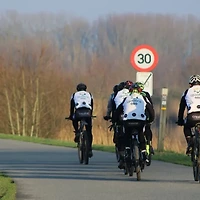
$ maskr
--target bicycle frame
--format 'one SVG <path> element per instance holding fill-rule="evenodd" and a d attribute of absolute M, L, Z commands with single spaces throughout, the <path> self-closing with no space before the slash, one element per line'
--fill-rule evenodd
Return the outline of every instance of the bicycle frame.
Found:
<path fill-rule="evenodd" d="M 86 130 L 87 123 L 85 118 L 83 118 L 80 120 L 79 127 L 79 133 L 80 133 L 78 145 L 78 151 L 79 159 L 80 163 L 83 163 L 88 164 L 89 162 L 89 148 L 90 150 L 89 141 L 88 134 Z M 92 116 L 92 118 L 96 117 L 97 116 Z"/>
<path fill-rule="evenodd" d="M 194 179 L 195 181 L 199 181 L 200 183 L 200 123 L 198 123 L 191 129 L 193 136 L 193 143 L 191 159 L 193 163 L 193 171 Z"/>
<path fill-rule="evenodd" d="M 83 132 L 84 128 L 87 124 L 87 123 L 84 118 L 80 120 L 79 131 L 80 133 Z"/>
<path fill-rule="evenodd" d="M 128 174 L 129 172 L 129 176 L 131 176 L 133 175 L 133 171 L 136 172 L 137 178 L 137 180 L 141 180 L 141 152 L 139 146 L 139 133 L 137 129 L 138 128 L 133 128 L 132 133 L 131 131 L 130 146 L 130 150 L 127 146 L 125 152 L 125 174 Z"/>

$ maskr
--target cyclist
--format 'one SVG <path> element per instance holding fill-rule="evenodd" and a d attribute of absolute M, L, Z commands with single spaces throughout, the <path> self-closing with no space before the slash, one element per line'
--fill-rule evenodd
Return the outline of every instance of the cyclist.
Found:
<path fill-rule="evenodd" d="M 93 98 L 92 94 L 86 91 L 87 90 L 87 86 L 83 83 L 79 83 L 76 88 L 77 91 L 76 92 L 72 94 L 71 98 L 70 107 L 70 113 L 69 117 L 72 121 L 73 126 L 74 128 L 75 136 L 74 141 L 77 143 L 79 139 L 78 124 L 81 118 L 85 118 L 86 122 L 87 122 L 86 129 L 86 130 L 88 134 L 90 151 L 89 149 L 89 157 L 92 157 L 92 143 L 93 139 L 92 130 L 92 118 L 91 118 L 93 110 Z"/>
<path fill-rule="evenodd" d="M 150 153 L 153 154 L 154 154 L 154 151 L 152 145 L 152 138 L 153 136 L 151 128 L 151 123 L 147 123 L 145 126 L 144 134 L 147 140 L 147 158 L 146 162 L 148 163 L 149 160 L 148 157 Z M 144 84 L 140 82 L 136 82 L 136 83 L 138 86 L 138 92 L 139 92 L 146 97 L 150 104 L 151 103 L 152 105 L 153 107 L 153 102 L 151 97 L 149 93 L 146 91 L 144 91 Z M 150 164 L 149 162 L 149 164 L 148 167 Z"/>
<path fill-rule="evenodd" d="M 113 100 L 114 100 L 115 104 L 115 108 L 117 109 L 117 107 L 121 104 L 125 97 L 127 97 L 129 93 L 129 89 L 130 87 L 133 83 L 134 82 L 128 80 L 124 82 L 121 82 L 118 87 L 118 91 L 116 95 Z"/>
<path fill-rule="evenodd" d="M 189 79 L 189 88 L 185 90 L 181 98 L 179 106 L 178 116 L 178 120 L 177 124 L 180 126 L 184 126 L 183 129 L 184 134 L 187 144 L 186 154 L 189 155 L 191 154 L 192 146 L 192 137 L 191 128 L 198 122 L 200 122 L 200 75 L 192 75 Z M 187 115 L 185 119 L 184 121 L 184 116 L 185 108 L 187 108 Z"/>
<path fill-rule="evenodd" d="M 117 130 L 115 136 L 115 141 L 113 142 L 117 143 L 117 146 L 119 154 L 120 155 L 118 168 L 121 169 L 125 168 L 124 167 L 124 156 L 125 144 L 125 140 L 123 128 L 122 113 L 121 113 L 116 117 L 114 117 L 115 113 L 115 112 L 118 107 L 129 94 L 129 89 L 133 82 L 129 80 L 127 80 L 127 81 L 119 83 L 118 87 L 118 91 L 116 95 L 113 100 L 113 107 L 114 105 L 113 112 L 114 110 L 113 115 L 112 121 L 116 124 Z"/>
<path fill-rule="evenodd" d="M 142 151 L 144 162 L 146 159 L 146 144 L 143 129 L 147 121 L 147 117 L 146 112 L 148 112 L 148 122 L 152 122 L 154 119 L 155 114 L 154 111 L 152 104 L 148 101 L 146 97 L 139 92 L 138 84 L 133 84 L 129 90 L 130 91 L 130 95 L 128 95 L 118 107 L 115 113 L 116 118 L 123 113 L 123 123 L 125 130 L 125 145 L 126 147 L 130 147 L 130 135 L 133 127 L 129 126 L 129 123 L 134 122 L 134 124 L 137 123 L 137 125 L 139 133 L 139 138 L 141 153 Z"/>
<path fill-rule="evenodd" d="M 113 88 L 113 93 L 110 95 L 107 106 L 107 111 L 105 117 L 104 115 L 104 120 L 108 120 L 111 119 L 111 113 L 113 113 L 113 107 L 112 103 L 113 105 L 113 100 L 118 91 L 118 85 L 115 85 Z"/>

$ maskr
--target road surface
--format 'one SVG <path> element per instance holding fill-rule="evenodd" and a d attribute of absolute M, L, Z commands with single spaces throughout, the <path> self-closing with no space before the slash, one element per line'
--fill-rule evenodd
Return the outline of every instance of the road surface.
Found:
<path fill-rule="evenodd" d="M 124 175 L 122 171 L 117 168 L 117 162 L 113 153 L 94 151 L 94 156 L 90 161 L 89 165 L 82 165 L 78 163 L 77 149 L 63 147 L 59 147 L 9 140 L 0 140 L 0 171 L 6 172 L 13 178 L 17 185 L 17 200 L 105 200 L 121 200 L 125 199 L 144 200 L 178 200 L 199 199 L 200 193 L 200 185 L 193 180 L 192 168 L 178 165 L 155 161 L 152 161 L 152 166 L 146 167 L 142 174 L 142 180 L 137 182 L 135 174 L 131 177 Z"/>

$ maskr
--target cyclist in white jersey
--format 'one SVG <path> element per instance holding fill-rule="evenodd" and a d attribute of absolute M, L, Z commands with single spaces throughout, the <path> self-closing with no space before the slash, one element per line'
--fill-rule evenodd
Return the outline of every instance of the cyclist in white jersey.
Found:
<path fill-rule="evenodd" d="M 133 84 L 132 81 L 126 81 L 124 84 L 123 90 L 122 88 L 121 90 L 117 92 L 116 97 L 115 95 L 114 100 L 116 108 L 116 110 L 118 106 L 123 102 L 124 98 L 126 98 L 128 96 L 129 92 L 129 87 Z"/>
<path fill-rule="evenodd" d="M 75 136 L 74 141 L 77 142 L 78 142 L 79 137 L 78 126 L 78 122 L 79 122 L 81 118 L 85 118 L 86 122 L 87 122 L 86 129 L 86 130 L 88 134 L 90 148 L 89 155 L 91 158 L 92 154 L 92 143 L 93 139 L 92 130 L 92 121 L 93 103 L 93 98 L 92 94 L 86 91 L 87 90 L 87 86 L 83 83 L 81 83 L 77 85 L 77 92 L 73 93 L 71 97 L 70 109 L 70 113 L 69 117 L 72 121 L 73 126 L 75 131 Z"/>
<path fill-rule="evenodd" d="M 184 126 L 183 130 L 186 141 L 188 145 L 186 150 L 186 154 L 191 154 L 192 146 L 192 142 L 191 138 L 192 138 L 191 128 L 198 122 L 200 122 L 200 75 L 192 75 L 189 79 L 189 88 L 185 90 L 181 98 L 179 106 L 178 117 L 178 125 L 183 126 Z M 185 108 L 187 108 L 187 112 L 185 120 L 184 121 L 184 116 Z"/>
<path fill-rule="evenodd" d="M 121 119 L 122 112 L 120 116 L 119 114 L 118 117 L 114 119 L 113 117 L 112 121 L 115 123 L 118 128 L 116 129 L 118 130 L 114 136 L 115 136 L 113 141 L 118 144 L 117 145 L 118 151 L 120 155 L 120 158 L 118 167 L 119 169 L 123 169 L 124 167 L 124 156 L 125 144 L 125 140 L 123 128 L 122 117 Z M 113 115 L 115 115 L 115 112 L 118 107 L 129 94 L 129 89 L 133 82 L 129 80 L 122 82 L 118 85 L 118 91 L 114 98 L 113 99 L 113 107 L 114 105 L 113 111 Z"/>
<path fill-rule="evenodd" d="M 130 93 L 118 107 L 115 114 L 116 119 L 122 112 L 123 114 L 123 123 L 125 130 L 125 145 L 126 147 L 130 147 L 130 141 L 129 139 L 131 135 L 132 128 L 133 127 L 129 125 L 133 123 L 137 126 L 139 133 L 140 148 L 143 154 L 143 157 L 145 161 L 146 159 L 146 146 L 145 139 L 143 131 L 144 127 L 147 122 L 147 117 L 146 113 L 148 112 L 149 117 L 148 122 L 152 122 L 154 119 L 155 115 L 153 107 L 146 98 L 146 97 L 141 94 L 138 90 L 138 85 L 134 83 L 130 89 Z"/>
<path fill-rule="evenodd" d="M 113 114 L 113 107 L 112 103 L 113 105 L 113 100 L 116 95 L 118 91 L 118 85 L 115 85 L 113 88 L 113 93 L 111 93 L 111 94 L 108 101 L 107 106 L 107 108 L 106 115 L 103 117 L 105 121 L 106 119 L 106 121 L 110 119 L 111 119 L 111 114 Z"/>

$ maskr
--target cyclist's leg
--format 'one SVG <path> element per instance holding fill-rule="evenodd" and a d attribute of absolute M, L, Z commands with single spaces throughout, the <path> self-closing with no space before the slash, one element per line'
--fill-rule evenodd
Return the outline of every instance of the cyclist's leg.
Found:
<path fill-rule="evenodd" d="M 147 124 L 145 127 L 144 136 L 145 134 L 146 140 L 148 147 L 149 152 L 146 153 L 150 154 L 148 153 L 154 154 L 154 151 L 152 145 L 152 138 L 153 136 L 151 128 L 151 124 Z"/>
<path fill-rule="evenodd" d="M 113 142 L 117 147 L 118 141 L 118 127 L 114 127 L 113 131 L 114 130 L 113 138 Z"/>
<path fill-rule="evenodd" d="M 132 127 L 130 126 L 126 126 L 126 124 L 124 128 L 125 130 L 124 139 L 125 153 L 124 158 L 126 162 L 130 162 L 131 160 L 130 161 L 131 157 L 130 157 L 131 155 L 131 148 L 130 150 L 131 146 L 131 137 Z"/>
<path fill-rule="evenodd" d="M 193 141 L 192 142 L 192 138 L 191 127 L 189 123 L 186 123 L 183 128 L 184 135 L 187 143 L 186 153 L 187 155 L 191 154 Z"/>
<path fill-rule="evenodd" d="M 143 156 L 143 160 L 145 161 L 147 157 L 146 156 L 146 143 L 144 131 L 144 126 L 142 123 L 141 126 L 138 127 L 139 135 L 140 148 Z"/>
<path fill-rule="evenodd" d="M 125 145 L 125 141 L 126 143 L 125 139 L 125 135 L 122 124 L 119 128 L 118 136 L 116 137 L 118 137 L 117 142 L 117 146 L 120 157 L 119 163 L 118 167 L 121 168 L 125 167 L 124 166 L 124 161 Z"/>
<path fill-rule="evenodd" d="M 152 135 L 151 126 L 152 125 L 148 124 L 145 126 L 145 130 L 144 134 L 147 140 L 147 143 L 149 146 L 152 140 Z"/>
<path fill-rule="evenodd" d="M 88 135 L 89 147 L 89 151 L 91 152 L 89 152 L 91 155 L 92 157 L 92 144 L 93 140 L 92 127 L 92 119 L 91 118 L 87 118 L 86 121 L 87 122 L 86 129 Z"/>
<path fill-rule="evenodd" d="M 77 119 L 73 119 L 72 122 L 74 129 L 75 135 L 74 142 L 78 142 L 79 138 L 78 127 L 78 120 Z"/>

